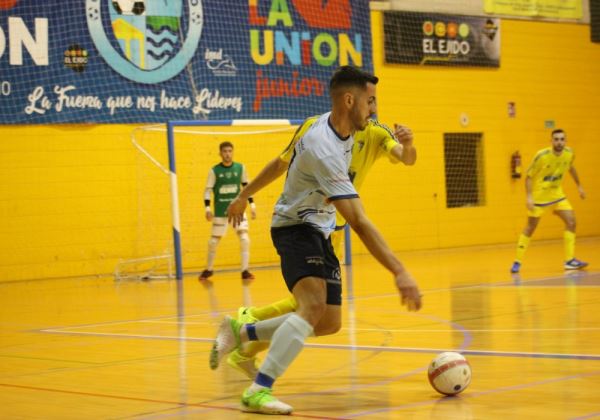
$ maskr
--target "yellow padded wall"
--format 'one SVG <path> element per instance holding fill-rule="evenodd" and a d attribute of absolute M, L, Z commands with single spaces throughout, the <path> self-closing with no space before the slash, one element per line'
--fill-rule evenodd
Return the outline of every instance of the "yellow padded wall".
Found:
<path fill-rule="evenodd" d="M 0 214 L 2 225 L 0 232 L 0 282 L 53 277 L 101 275 L 113 272 L 119 260 L 158 255 L 172 250 L 172 224 L 168 177 L 133 148 L 130 138 L 137 125 L 38 125 L 26 126 L 0 127 L 0 168 L 3 181 Z M 176 134 L 176 142 L 184 264 L 186 270 L 201 270 L 204 266 L 211 223 L 205 221 L 203 198 L 206 179 L 210 167 L 220 162 L 217 144 L 228 139 L 235 144 L 235 160 L 245 164 L 251 177 L 257 174 L 267 160 L 278 155 L 288 143 L 295 128 L 289 127 L 284 132 L 241 136 L 223 134 L 200 137 L 184 134 Z M 271 244 L 269 225 L 273 206 L 282 188 L 283 178 L 267 188 L 256 198 L 258 218 L 250 222 L 251 248 L 251 264 L 256 265 L 273 264 L 277 257 Z M 142 134 L 136 129 L 136 139 L 167 168 L 166 135 L 164 131 L 152 131 Z M 219 246 L 216 263 L 220 266 L 238 266 L 240 260 L 238 239 L 231 229 Z M 270 130 L 274 127 L 251 127 L 249 131 Z"/>
<path fill-rule="evenodd" d="M 510 154 L 519 149 L 526 165 L 537 150 L 550 144 L 550 134 L 543 121 L 552 120 L 567 131 L 569 144 L 576 150 L 576 165 L 589 198 L 582 202 L 578 197 L 569 176 L 564 183 L 577 215 L 579 236 L 600 235 L 600 185 L 595 159 L 600 153 L 600 45 L 590 43 L 588 25 L 502 20 L 501 68 L 493 69 L 425 67 L 384 64 L 382 13 L 372 12 L 375 72 L 381 79 L 378 89 L 379 117 L 385 123 L 401 122 L 414 128 L 419 157 L 415 167 L 392 166 L 383 160 L 375 165 L 361 192 L 368 213 L 396 251 L 485 244 L 514 243 L 525 222 L 524 182 L 510 179 Z M 113 270 L 118 259 L 138 256 L 139 210 L 139 158 L 129 141 L 133 125 L 51 125 L 43 126 L 0 126 L 0 168 L 2 177 L 0 247 L 0 281 L 106 274 Z M 484 137 L 485 205 L 480 207 L 447 209 L 445 203 L 443 132 L 482 132 Z M 282 185 L 280 181 L 258 196 L 259 219 L 251 224 L 252 265 L 275 262 L 268 229 L 272 205 Z M 282 133 L 280 141 L 271 142 L 268 147 L 238 148 L 240 160 L 248 162 L 251 177 L 284 147 L 290 136 Z M 186 268 L 202 268 L 208 223 L 193 229 L 194 258 L 187 258 Z M 533 239 L 561 238 L 563 224 L 550 214 L 543 219 Z M 194 202 L 183 205 L 183 216 L 194 219 Z M 507 117 L 507 102 L 516 102 L 517 118 Z M 237 248 L 237 240 L 231 232 L 224 247 Z M 461 126 L 458 118 L 463 112 L 469 116 L 469 126 Z M 366 252 L 357 238 L 353 239 L 354 252 Z M 182 188 L 190 196 L 196 194 L 194 183 Z M 199 205 L 203 186 L 198 185 L 196 200 Z M 208 167 L 197 168 L 201 181 Z M 159 234 L 168 242 L 170 228 Z M 237 264 L 239 256 L 232 254 L 230 266 Z M 213 150 L 210 160 L 217 164 L 218 158 Z"/>
<path fill-rule="evenodd" d="M 133 208 L 135 185 L 130 173 L 134 163 L 125 133 L 132 129 L 116 125 L 97 126 L 73 125 L 41 125 L 35 126 L 0 127 L 2 140 L 0 144 L 2 190 L 0 246 L 0 280 L 12 280 L 105 273 L 111 270 L 104 262 L 130 253 L 130 240 L 134 218 Z"/>
<path fill-rule="evenodd" d="M 600 155 L 600 143 L 597 139 L 600 132 L 600 45 L 589 42 L 589 27 L 585 25 L 507 20 L 501 21 L 501 67 L 496 69 L 431 67 L 386 64 L 384 60 L 382 12 L 372 12 L 375 72 L 381 78 L 378 87 L 378 111 L 380 120 L 389 124 L 400 122 L 413 128 L 418 149 L 418 162 L 414 167 L 393 166 L 382 160 L 376 164 L 361 193 L 369 214 L 378 226 L 385 227 L 385 236 L 395 250 L 505 243 L 515 241 L 526 220 L 524 181 L 510 179 L 510 155 L 517 150 L 522 154 L 524 170 L 537 150 L 550 145 L 550 130 L 545 128 L 545 121 L 550 120 L 567 131 L 568 143 L 576 152 L 576 166 L 589 198 L 580 200 L 570 175 L 564 182 L 566 192 L 575 208 L 580 236 L 599 235 L 600 187 L 594 158 Z M 482 132 L 484 145 L 485 205 L 480 207 L 447 209 L 445 199 L 443 132 Z M 543 218 L 533 239 L 561 238 L 563 226 L 558 218 L 548 215 Z M 516 118 L 508 118 L 507 102 L 516 102 Z M 366 252 L 355 236 L 353 245 L 355 252 Z M 460 125 L 460 116 L 464 112 L 470 119 L 467 127 Z"/>

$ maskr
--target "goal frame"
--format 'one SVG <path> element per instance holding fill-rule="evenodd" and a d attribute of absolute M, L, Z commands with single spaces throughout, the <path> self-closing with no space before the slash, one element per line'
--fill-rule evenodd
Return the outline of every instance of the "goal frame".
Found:
<path fill-rule="evenodd" d="M 174 120 L 166 122 L 165 126 L 167 144 L 168 168 L 164 166 L 143 147 L 136 140 L 135 132 L 143 127 L 139 127 L 132 132 L 131 141 L 133 146 L 163 172 L 168 177 L 170 202 L 173 246 L 173 255 L 163 254 L 160 258 L 172 257 L 174 261 L 175 275 L 176 280 L 182 280 L 184 276 L 181 234 L 181 221 L 179 199 L 179 187 L 177 173 L 175 145 L 176 141 L 175 136 L 177 128 L 186 127 L 230 127 L 234 126 L 239 127 L 265 126 L 284 127 L 300 126 L 304 120 L 288 119 L 255 119 L 251 120 L 239 119 L 237 120 Z M 352 265 L 350 226 L 346 225 L 344 230 L 344 265 Z M 163 131 L 162 125 L 145 126 L 144 129 Z M 171 263 L 169 260 L 169 272 L 166 277 L 172 278 Z M 128 262 L 141 260 L 139 258 Z"/>
<path fill-rule="evenodd" d="M 262 126 L 266 125 L 277 126 L 292 126 L 301 124 L 304 120 L 292 120 L 278 119 L 274 120 L 266 119 L 257 119 L 255 120 L 209 120 L 201 121 L 180 120 L 168 121 L 166 124 L 169 171 L 170 196 L 171 200 L 172 231 L 173 239 L 173 253 L 175 265 L 175 276 L 177 280 L 183 280 L 183 269 L 180 218 L 178 182 L 177 178 L 175 144 L 175 131 L 177 127 L 228 126 Z"/>

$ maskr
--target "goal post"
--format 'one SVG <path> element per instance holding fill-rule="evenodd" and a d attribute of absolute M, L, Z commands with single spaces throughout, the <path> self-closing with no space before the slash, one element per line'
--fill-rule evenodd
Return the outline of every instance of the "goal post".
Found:
<path fill-rule="evenodd" d="M 119 274 L 122 279 L 131 278 L 125 271 L 137 266 L 140 261 L 149 267 L 153 258 L 162 260 L 163 273 L 145 272 L 136 275 L 140 279 L 164 278 L 169 265 L 164 261 L 168 256 L 173 262 L 175 278 L 182 279 L 184 275 L 202 270 L 211 226 L 205 219 L 203 197 L 207 176 L 210 169 L 221 161 L 218 145 L 225 140 L 234 143 L 234 161 L 244 164 L 251 180 L 273 156 L 277 156 L 288 144 L 301 120 L 268 120 L 169 121 L 165 124 L 136 127 L 132 132 L 131 141 L 137 152 L 137 227 L 135 243 L 131 255 L 119 262 L 115 275 Z M 281 192 L 283 177 L 264 189 L 255 197 L 258 216 L 256 220 L 250 220 L 251 253 L 250 258 L 251 266 L 271 266 L 277 263 L 276 255 L 271 246 L 268 231 L 273 205 Z M 215 269 L 235 269 L 239 257 L 239 243 L 231 227 L 218 246 Z"/>
<path fill-rule="evenodd" d="M 205 127 L 234 126 L 238 127 L 249 126 L 292 126 L 301 124 L 302 120 L 224 120 L 202 121 L 187 121 L 171 121 L 167 122 L 167 136 L 169 161 L 172 221 L 173 247 L 175 266 L 175 275 L 177 280 L 183 280 L 183 261 L 181 247 L 181 233 L 178 184 L 176 166 L 175 137 L 175 131 L 177 127 Z"/>

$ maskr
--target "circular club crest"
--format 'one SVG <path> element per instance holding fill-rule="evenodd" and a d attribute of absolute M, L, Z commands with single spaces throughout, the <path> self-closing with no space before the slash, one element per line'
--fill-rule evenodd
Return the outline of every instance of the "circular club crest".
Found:
<path fill-rule="evenodd" d="M 176 76 L 182 71 L 195 54 L 201 35 L 203 25 L 202 0 L 183 0 L 164 2 L 145 0 L 86 0 L 86 16 L 90 35 L 101 56 L 114 70 L 127 79 L 146 84 L 163 82 Z M 181 30 L 186 30 L 185 39 L 180 39 Z M 187 3 L 187 16 L 184 16 L 184 3 Z"/>

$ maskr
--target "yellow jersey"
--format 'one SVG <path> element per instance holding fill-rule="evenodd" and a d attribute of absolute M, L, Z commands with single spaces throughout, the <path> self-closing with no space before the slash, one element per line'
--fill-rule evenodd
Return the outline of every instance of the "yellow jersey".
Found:
<path fill-rule="evenodd" d="M 385 155 L 394 163 L 399 162 L 391 153 L 393 147 L 399 144 L 392 132 L 388 127 L 374 120 L 370 120 L 366 128 L 360 131 L 354 132 L 354 142 L 352 150 L 352 156 L 349 171 L 349 175 L 356 190 L 359 191 L 370 169 L 377 159 Z M 291 161 L 295 145 L 297 142 L 312 125 L 316 121 L 317 115 L 306 119 L 295 133 L 291 141 L 284 151 L 280 154 L 280 159 L 288 163 Z M 343 226 L 346 222 L 338 213 L 336 223 L 339 226 Z"/>
<path fill-rule="evenodd" d="M 574 155 L 571 148 L 565 147 L 560 155 L 556 155 L 553 151 L 552 147 L 547 147 L 537 152 L 532 163 L 527 171 L 527 176 L 531 178 L 532 182 L 532 193 L 535 204 L 549 204 L 564 199 L 565 195 L 562 188 L 562 182 L 564 175 L 570 168 L 574 159 Z"/>

